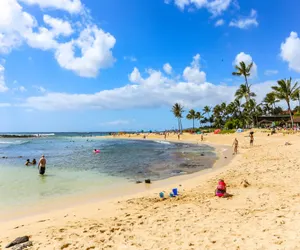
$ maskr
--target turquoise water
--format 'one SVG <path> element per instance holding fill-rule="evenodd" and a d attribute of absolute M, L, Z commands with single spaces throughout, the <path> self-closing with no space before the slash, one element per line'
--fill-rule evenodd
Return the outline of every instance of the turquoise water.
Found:
<path fill-rule="evenodd" d="M 0 210 L 15 206 L 24 206 L 48 200 L 52 198 L 73 196 L 113 188 L 116 184 L 121 185 L 139 180 L 143 181 L 146 178 L 157 180 L 188 173 L 192 173 L 203 169 L 211 167 L 216 158 L 213 148 L 206 146 L 200 146 L 159 141 L 143 141 L 108 139 L 94 138 L 96 137 L 65 136 L 61 135 L 27 139 L 0 139 Z M 39 176 L 37 166 L 24 166 L 25 160 L 34 158 L 38 161 L 42 154 L 46 156 L 47 162 L 46 175 Z M 92 149 L 100 149 L 102 153 L 94 154 Z"/>

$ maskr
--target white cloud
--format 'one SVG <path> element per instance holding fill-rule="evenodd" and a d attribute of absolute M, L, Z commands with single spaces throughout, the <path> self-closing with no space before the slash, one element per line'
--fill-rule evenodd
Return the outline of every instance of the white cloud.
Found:
<path fill-rule="evenodd" d="M 45 93 L 47 91 L 44 87 L 35 85 L 31 86 L 36 89 L 38 91 L 42 93 Z"/>
<path fill-rule="evenodd" d="M 124 60 L 128 60 L 132 62 L 136 62 L 137 60 L 137 58 L 133 56 L 124 56 Z"/>
<path fill-rule="evenodd" d="M 131 74 L 129 76 L 129 80 L 133 83 L 140 83 L 142 79 L 141 75 L 138 69 L 135 67 Z"/>
<path fill-rule="evenodd" d="M 278 70 L 265 70 L 264 74 L 267 76 L 275 75 L 278 74 Z"/>
<path fill-rule="evenodd" d="M 38 28 L 38 32 L 29 32 L 24 36 L 27 41 L 28 45 L 34 48 L 40 49 L 44 50 L 55 49 L 59 46 L 59 43 L 55 40 L 61 36 L 70 36 L 73 32 L 73 30 L 69 22 L 63 20 L 58 18 L 54 18 L 48 15 L 44 15 L 43 17 L 44 23 L 51 27 L 50 29 L 49 29 L 45 27 L 40 27 Z"/>
<path fill-rule="evenodd" d="M 68 36 L 72 34 L 73 32 L 73 30 L 69 22 L 63 20 L 58 18 L 54 18 L 48 15 L 44 15 L 43 18 L 44 22 L 52 28 L 52 31 L 55 37 L 62 35 L 64 36 Z"/>
<path fill-rule="evenodd" d="M 98 29 L 96 26 L 85 28 L 82 32 L 81 31 L 79 38 L 66 43 L 60 44 L 55 52 L 55 56 L 60 66 L 66 69 L 73 71 L 80 76 L 85 77 L 96 77 L 100 68 L 105 68 L 111 66 L 115 60 L 112 54 L 111 50 L 114 46 L 116 41 L 114 37 L 108 33 L 105 33 L 102 29 Z M 76 46 L 81 52 L 81 57 L 75 57 L 75 50 Z"/>
<path fill-rule="evenodd" d="M 167 64 L 164 64 L 163 68 L 165 72 L 165 73 L 170 74 L 172 74 L 172 67 L 169 63 L 165 63 Z"/>
<path fill-rule="evenodd" d="M 179 8 L 182 10 L 183 10 L 187 7 L 192 8 L 196 8 L 198 9 L 205 8 L 211 13 L 215 16 L 222 14 L 224 11 L 228 9 L 232 1 L 233 0 L 174 0 L 174 4 Z M 170 0 L 165 1 L 165 3 L 168 4 L 172 1 Z"/>
<path fill-rule="evenodd" d="M 257 66 L 250 55 L 248 54 L 244 54 L 246 53 L 242 52 L 238 54 L 235 59 L 233 63 L 233 66 L 238 65 L 239 65 L 239 63 L 243 61 L 246 65 L 249 65 L 252 61 L 253 63 L 253 64 L 252 68 L 250 72 L 250 78 L 255 78 L 257 75 Z"/>
<path fill-rule="evenodd" d="M 16 0 L 1 0 L 0 3 L 0 53 L 9 53 L 12 49 L 17 47 L 21 45 L 24 39 L 24 35 L 31 32 L 32 28 L 36 26 L 36 21 L 34 17 L 28 13 L 22 10 L 23 9 Z"/>
<path fill-rule="evenodd" d="M 27 90 L 24 86 L 20 86 L 12 89 L 13 91 L 26 92 Z"/>
<path fill-rule="evenodd" d="M 225 21 L 222 19 L 218 19 L 220 20 L 216 21 L 215 25 L 216 27 L 224 25 Z"/>
<path fill-rule="evenodd" d="M 74 24 L 79 33 L 70 37 L 74 32 L 71 23 L 65 20 L 59 18 L 55 18 L 48 15 L 43 15 L 44 25 L 39 25 L 34 17 L 30 14 L 24 11 L 21 5 L 15 0 L 0 0 L 0 53 L 8 53 L 13 49 L 20 46 L 26 42 L 30 47 L 43 50 L 49 50 L 53 51 L 56 59 L 61 67 L 74 72 L 78 75 L 84 77 L 96 77 L 101 69 L 111 66 L 115 60 L 112 54 L 112 50 L 116 42 L 113 36 L 92 24 L 91 19 L 88 15 L 88 10 L 84 8 L 85 14 L 83 20 L 90 20 L 88 21 L 82 21 L 79 26 Z M 73 13 L 78 13 L 83 6 L 79 0 L 22 0 L 22 2 L 29 4 L 38 4 L 41 8 L 46 8 L 50 7 L 55 9 L 59 9 Z M 81 52 L 81 56 L 75 56 L 76 48 Z"/>
<path fill-rule="evenodd" d="M 12 105 L 9 103 L 0 103 L 0 108 L 6 107 L 10 107 Z"/>
<path fill-rule="evenodd" d="M 183 73 L 183 77 L 186 81 L 191 82 L 198 84 L 203 83 L 206 81 L 206 73 L 202 71 L 200 71 L 200 54 L 196 54 L 198 55 L 194 56 L 193 61 L 191 64 L 192 65 L 185 68 Z"/>
<path fill-rule="evenodd" d="M 83 7 L 83 6 L 80 0 L 19 0 L 22 2 L 31 5 L 38 5 L 42 8 L 47 8 L 58 9 L 66 11 L 70 13 L 77 13 L 81 11 Z"/>
<path fill-rule="evenodd" d="M 288 62 L 289 68 L 299 73 L 300 73 L 300 40 L 297 33 L 295 32 L 291 32 L 289 37 L 287 38 L 286 38 L 285 42 L 281 44 L 281 51 L 280 55 L 283 60 L 287 62 Z"/>
<path fill-rule="evenodd" d="M 243 17 L 237 20 L 232 20 L 229 24 L 229 26 L 234 27 L 236 27 L 242 29 L 247 29 L 253 26 L 257 27 L 259 23 L 258 24 L 257 17 L 257 11 L 252 9 L 249 17 Z"/>
<path fill-rule="evenodd" d="M 9 89 L 8 88 L 5 83 L 4 73 L 5 69 L 1 64 L 0 67 L 0 92 L 5 92 Z"/>

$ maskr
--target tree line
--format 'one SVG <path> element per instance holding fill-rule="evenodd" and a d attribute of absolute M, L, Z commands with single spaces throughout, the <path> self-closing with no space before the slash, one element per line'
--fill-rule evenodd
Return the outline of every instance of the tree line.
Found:
<path fill-rule="evenodd" d="M 213 107 L 205 106 L 201 112 L 193 109 L 189 110 L 186 116 L 187 120 L 192 120 L 193 130 L 195 129 L 195 120 L 199 122 L 200 128 L 202 124 L 209 124 L 216 128 L 220 128 L 224 127 L 231 129 L 238 127 L 241 128 L 258 125 L 258 117 L 264 115 L 280 115 L 283 111 L 282 107 L 276 104 L 281 101 L 287 102 L 286 103 L 293 128 L 294 124 L 293 112 L 300 114 L 300 86 L 298 86 L 298 82 L 293 82 L 291 78 L 278 80 L 276 85 L 271 87 L 272 91 L 266 95 L 261 103 L 257 103 L 256 98 L 255 100 L 256 94 L 251 89 L 252 85 L 249 83 L 249 79 L 253 65 L 253 62 L 247 65 L 243 61 L 234 67 L 236 71 L 231 74 L 235 76 L 243 77 L 245 82 L 239 86 L 235 93 L 235 99 L 228 104 L 224 102 Z M 185 112 L 184 107 L 179 103 L 175 103 L 172 108 L 172 112 L 178 120 L 178 130 L 182 132 L 182 119 Z M 292 109 L 291 102 L 293 101 L 297 101 L 299 105 Z"/>

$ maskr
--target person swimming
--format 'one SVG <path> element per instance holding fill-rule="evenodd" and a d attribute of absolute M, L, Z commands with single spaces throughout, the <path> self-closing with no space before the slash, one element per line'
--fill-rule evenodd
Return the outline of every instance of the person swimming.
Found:
<path fill-rule="evenodd" d="M 27 166 L 32 165 L 32 164 L 29 159 L 27 159 L 25 165 Z"/>
<path fill-rule="evenodd" d="M 37 161 L 36 163 L 36 159 L 33 159 L 32 161 L 32 165 L 36 165 Z"/>

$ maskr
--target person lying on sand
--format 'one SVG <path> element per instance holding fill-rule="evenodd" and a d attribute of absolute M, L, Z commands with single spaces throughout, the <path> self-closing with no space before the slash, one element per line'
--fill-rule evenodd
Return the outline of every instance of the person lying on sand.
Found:
<path fill-rule="evenodd" d="M 232 195 L 227 193 L 226 190 L 226 184 L 223 179 L 219 179 L 217 187 L 215 191 L 215 195 L 219 197 L 228 198 L 226 197 L 231 197 Z"/>

